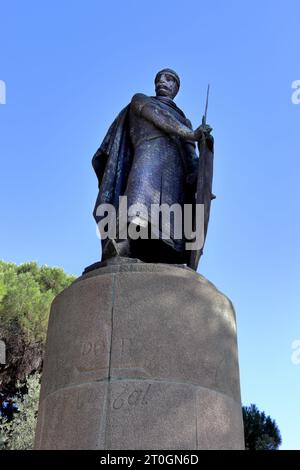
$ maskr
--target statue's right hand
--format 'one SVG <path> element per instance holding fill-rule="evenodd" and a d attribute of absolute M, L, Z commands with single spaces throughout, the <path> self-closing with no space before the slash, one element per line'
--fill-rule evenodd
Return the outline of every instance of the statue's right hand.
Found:
<path fill-rule="evenodd" d="M 212 130 L 212 129 L 209 125 L 205 125 L 201 124 L 194 132 L 194 134 L 195 140 L 199 142 L 202 138 L 203 136 L 206 137 L 209 135 Z"/>

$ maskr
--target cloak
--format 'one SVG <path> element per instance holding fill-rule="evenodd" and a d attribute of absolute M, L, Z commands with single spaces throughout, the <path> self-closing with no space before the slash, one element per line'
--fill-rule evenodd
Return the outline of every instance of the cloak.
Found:
<path fill-rule="evenodd" d="M 92 158 L 92 165 L 97 176 L 98 180 L 99 191 L 93 214 L 97 224 L 101 218 L 96 215 L 97 208 L 100 204 L 107 203 L 112 204 L 117 210 L 119 202 L 119 197 L 124 193 L 133 158 L 133 149 L 130 138 L 129 131 L 129 105 L 127 105 L 118 115 L 110 127 L 101 145 Z"/>
<path fill-rule="evenodd" d="M 124 108 L 123 108 L 111 125 L 102 143 L 92 158 L 92 164 L 98 180 L 99 190 L 93 214 L 97 224 L 104 216 L 97 216 L 96 211 L 99 205 L 105 203 L 112 204 L 117 211 L 119 204 L 119 197 L 125 193 L 134 156 L 134 151 L 130 136 L 129 113 L 130 103 Z M 213 197 L 211 190 L 212 184 L 213 162 L 213 140 L 208 146 L 206 141 L 199 145 L 200 160 L 197 187 L 197 203 L 204 203 L 205 207 L 205 216 L 204 239 L 205 241 L 209 217 L 210 207 L 210 202 Z M 187 265 L 196 271 L 203 249 L 203 245 L 200 250 L 189 252 Z M 174 103 L 173 107 L 184 117 L 183 113 Z M 161 98 L 160 101 L 165 102 Z"/>
<path fill-rule="evenodd" d="M 129 115 L 130 103 L 124 108 L 123 108 L 111 125 L 102 143 L 92 158 L 92 165 L 97 176 L 99 190 L 93 214 L 97 224 L 103 218 L 96 215 L 97 206 L 104 203 L 112 204 L 117 210 L 119 205 L 119 196 L 123 195 L 126 189 L 127 182 L 134 156 L 134 151 L 130 137 Z M 184 113 L 179 109 L 175 103 L 162 97 L 152 97 L 152 99 L 158 100 L 162 103 L 173 108 L 185 119 Z"/>

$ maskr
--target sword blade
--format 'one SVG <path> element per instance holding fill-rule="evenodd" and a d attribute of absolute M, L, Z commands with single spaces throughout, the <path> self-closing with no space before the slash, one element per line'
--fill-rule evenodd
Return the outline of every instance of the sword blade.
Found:
<path fill-rule="evenodd" d="M 208 104 L 209 94 L 210 88 L 210 84 L 208 84 L 207 90 L 206 101 L 205 109 L 204 120 L 205 125 L 206 123 L 207 116 Z"/>

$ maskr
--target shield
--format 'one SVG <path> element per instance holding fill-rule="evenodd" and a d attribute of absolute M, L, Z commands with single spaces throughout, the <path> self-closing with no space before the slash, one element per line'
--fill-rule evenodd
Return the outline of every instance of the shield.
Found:
<path fill-rule="evenodd" d="M 197 183 L 196 196 L 196 204 L 204 204 L 204 234 L 202 247 L 197 250 L 191 250 L 190 260 L 189 261 L 188 266 L 196 271 L 197 269 L 200 258 L 203 253 L 203 249 L 206 237 L 210 213 L 211 200 L 215 198 L 212 192 L 213 168 L 214 146 L 213 136 L 203 134 L 201 141 L 198 142 L 199 156 L 199 162 Z"/>

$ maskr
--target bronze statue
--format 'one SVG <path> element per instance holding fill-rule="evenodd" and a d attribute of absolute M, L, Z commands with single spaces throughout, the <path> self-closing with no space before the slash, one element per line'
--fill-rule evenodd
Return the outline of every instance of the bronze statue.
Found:
<path fill-rule="evenodd" d="M 119 114 L 109 129 L 100 147 L 94 155 L 92 162 L 99 184 L 99 191 L 94 211 L 94 215 L 97 225 L 103 218 L 103 214 L 99 215 L 98 208 L 103 204 L 111 204 L 118 210 L 120 196 L 126 196 L 128 207 L 135 207 L 141 205 L 150 211 L 150 205 L 176 204 L 183 208 L 185 204 L 194 205 L 198 203 L 204 204 L 204 231 L 206 236 L 209 213 L 210 201 L 213 197 L 211 192 L 213 148 L 213 139 L 210 133 L 212 129 L 204 122 L 194 131 L 190 122 L 173 101 L 180 87 L 180 80 L 176 72 L 170 69 L 163 69 L 155 76 L 155 88 L 156 96 L 147 96 L 140 93 L 134 95 L 130 103 Z M 138 212 L 132 214 L 128 211 L 127 223 L 131 223 L 150 235 L 146 238 L 131 239 L 127 237 L 121 238 L 117 235 L 111 239 L 102 240 L 102 261 L 117 256 L 135 258 L 145 262 L 156 262 L 186 264 L 196 270 L 203 246 L 199 250 L 187 251 L 185 245 L 185 236 L 177 237 L 175 224 L 172 216 L 167 223 L 160 219 L 156 227 L 150 216 L 145 219 L 142 213 Z M 200 161 L 196 153 L 196 142 L 198 142 Z M 156 232 L 156 237 L 152 238 L 149 233 Z M 170 234 L 168 238 L 162 236 L 166 232 Z"/>

